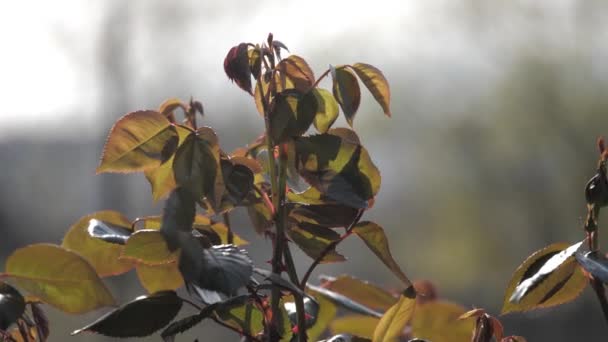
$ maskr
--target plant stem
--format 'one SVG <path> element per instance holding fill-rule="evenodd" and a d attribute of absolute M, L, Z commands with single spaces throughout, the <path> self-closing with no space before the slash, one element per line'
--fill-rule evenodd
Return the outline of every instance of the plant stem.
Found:
<path fill-rule="evenodd" d="M 287 227 L 287 210 L 285 196 L 286 198 L 287 167 L 288 161 L 287 144 L 282 144 L 279 148 L 279 205 L 277 215 L 277 244 L 280 241 L 286 266 L 286 270 L 292 282 L 297 285 L 298 283 L 297 271 L 289 247 L 285 234 Z M 307 342 L 306 329 L 306 319 L 304 303 L 304 298 L 301 296 L 294 296 L 297 316 L 298 338 L 298 342 Z"/>
<path fill-rule="evenodd" d="M 598 222 L 600 207 L 594 204 L 590 204 L 588 207 L 588 213 L 585 225 L 585 230 L 587 233 L 589 239 L 588 244 L 591 251 L 598 253 L 599 251 Z M 590 280 L 590 284 L 596 295 L 604 316 L 606 322 L 608 323 L 608 301 L 606 297 L 606 293 L 602 281 L 594 277 Z M 600 163 L 599 172 L 605 176 L 605 171 L 603 163 Z"/>
<path fill-rule="evenodd" d="M 223 219 L 225 224 L 227 228 L 227 243 L 229 244 L 233 244 L 234 242 L 234 235 L 232 231 L 230 222 L 229 213 L 227 212 L 226 211 L 223 215 Z"/>
<path fill-rule="evenodd" d="M 309 267 L 304 276 L 300 284 L 300 288 L 304 289 L 308 280 L 316 266 L 318 266 L 325 256 L 331 251 L 335 249 L 338 244 L 351 234 L 352 229 L 359 221 L 363 215 L 364 209 L 360 209 L 351 224 L 346 229 L 346 233 L 341 236 L 338 240 L 334 240 L 325 247 L 321 253 L 314 261 Z"/>

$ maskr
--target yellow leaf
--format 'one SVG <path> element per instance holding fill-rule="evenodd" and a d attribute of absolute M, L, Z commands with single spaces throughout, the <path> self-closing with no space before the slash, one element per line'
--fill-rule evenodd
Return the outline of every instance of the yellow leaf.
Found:
<path fill-rule="evenodd" d="M 144 171 L 146 178 L 150 184 L 152 189 L 152 196 L 154 201 L 158 201 L 168 195 L 176 186 L 176 184 L 173 169 L 174 154 L 165 162 L 158 166 L 160 167 L 148 169 Z M 178 148 L 183 143 L 185 139 L 191 131 L 184 126 L 176 125 L 175 128 L 179 137 Z"/>
<path fill-rule="evenodd" d="M 333 124 L 337 118 L 339 113 L 339 109 L 338 104 L 336 100 L 333 96 L 328 90 L 320 88 L 316 88 L 310 91 L 316 96 L 317 104 L 317 112 L 314 118 L 314 125 L 317 130 L 321 133 L 326 133 Z"/>
<path fill-rule="evenodd" d="M 76 252 L 85 258 L 93 267 L 99 276 L 103 277 L 108 276 L 118 275 L 126 272 L 133 268 L 133 263 L 128 260 L 123 260 L 119 259 L 121 253 L 124 247 L 120 245 L 106 242 L 90 236 L 87 230 L 90 220 L 94 219 L 126 229 L 131 230 L 131 224 L 129 220 L 120 213 L 115 211 L 102 211 L 84 216 L 71 226 L 65 235 L 61 246 L 72 251 Z"/>
<path fill-rule="evenodd" d="M 88 312 L 101 307 L 115 305 L 114 299 L 91 265 L 80 255 L 56 245 L 46 244 L 34 244 L 15 250 L 7 259 L 5 268 L 6 276 L 14 278 L 19 287 L 28 291 L 33 295 L 40 298 L 46 303 L 68 313 L 78 314 Z"/>
<path fill-rule="evenodd" d="M 513 275 L 506 290 L 503 303 L 502 314 L 513 312 L 549 307 L 568 302 L 578 297 L 588 282 L 572 254 L 560 261 L 551 272 L 541 272 L 544 265 L 554 257 L 569 247 L 567 243 L 557 243 L 548 246 L 534 253 L 519 266 Z M 521 291 L 519 301 L 515 300 L 511 301 L 514 293 L 520 284 L 527 284 L 534 276 L 534 283 Z"/>
<path fill-rule="evenodd" d="M 158 230 L 139 230 L 132 235 L 128 240 L 122 253 L 121 258 L 131 260 L 148 265 L 159 265 L 174 262 L 177 260 L 178 251 L 171 252 L 168 248 L 167 244 L 165 240 Z"/>
<path fill-rule="evenodd" d="M 383 315 L 375 329 L 373 336 L 373 342 L 397 342 L 402 334 L 405 327 L 413 316 L 416 303 L 416 294 L 413 286 L 409 286 L 402 294 L 397 302 Z"/>
<path fill-rule="evenodd" d="M 351 66 L 356 73 L 359 78 L 360 78 L 376 100 L 381 106 L 385 115 L 391 117 L 390 102 L 390 88 L 388 82 L 381 71 L 375 67 L 371 65 L 363 63 L 357 63 Z"/>
<path fill-rule="evenodd" d="M 315 81 L 314 73 L 304 59 L 296 55 L 290 55 L 290 56 L 280 61 L 276 67 L 277 70 L 289 77 L 293 83 L 295 88 L 303 92 L 307 92 L 314 83 Z"/>
<path fill-rule="evenodd" d="M 383 228 L 375 223 L 368 221 L 358 222 L 352 230 L 353 233 L 357 234 L 377 257 L 407 286 L 412 286 L 411 282 L 407 277 L 393 258 L 389 248 L 388 240 L 384 232 Z"/>
<path fill-rule="evenodd" d="M 379 321 L 378 318 L 362 315 L 350 315 L 334 319 L 330 324 L 330 329 L 333 334 L 349 334 L 370 339 L 373 337 L 374 331 Z"/>
<path fill-rule="evenodd" d="M 156 265 L 150 266 L 152 265 L 138 264 L 136 267 L 136 272 L 141 285 L 145 288 L 148 293 L 153 293 L 164 290 L 176 290 L 184 285 L 184 280 L 178 268 L 177 262 L 171 262 L 171 263 Z"/>
<path fill-rule="evenodd" d="M 416 312 L 411 322 L 413 337 L 424 339 L 435 342 L 470 342 L 472 334 L 475 325 L 475 320 L 467 316 L 463 317 L 465 312 L 465 308 L 457 304 L 445 301 L 432 301 L 422 304 L 418 304 L 416 308 Z"/>
<path fill-rule="evenodd" d="M 128 114 L 119 119 L 112 128 L 104 147 L 100 164 L 97 169 L 96 173 L 111 172 L 135 172 L 158 167 L 163 162 L 170 158 L 177 146 L 178 138 L 176 130 L 164 116 L 155 111 L 136 111 Z"/>

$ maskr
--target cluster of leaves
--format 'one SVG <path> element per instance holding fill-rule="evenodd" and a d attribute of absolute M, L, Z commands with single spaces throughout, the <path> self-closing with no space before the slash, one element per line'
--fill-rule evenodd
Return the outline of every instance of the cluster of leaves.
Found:
<path fill-rule="evenodd" d="M 10 341 L 45 341 L 49 329 L 38 303 L 44 303 L 69 313 L 77 314 L 117 304 L 101 278 L 119 275 L 134 269 L 142 286 L 149 293 L 114 309 L 74 333 L 93 332 L 114 337 L 143 337 L 159 331 L 166 342 L 208 318 L 252 341 L 304 341 L 321 339 L 327 330 L 336 335 L 326 341 L 394 341 L 420 337 L 434 341 L 491 341 L 524 341 L 519 337 L 504 337 L 500 322 L 483 311 L 468 312 L 457 304 L 437 299 L 433 285 L 415 287 L 392 257 L 384 230 L 378 223 L 360 220 L 371 207 L 381 185 L 381 175 L 352 126 L 361 100 L 360 82 L 370 91 L 385 115 L 390 116 L 390 87 L 381 71 L 367 63 L 331 66 L 317 79 L 305 59 L 294 54 L 281 58 L 287 47 L 270 35 L 262 46 L 243 42 L 229 50 L 223 65 L 228 77 L 251 96 L 265 123 L 265 132 L 250 144 L 229 153 L 222 149 L 214 129 L 196 124 L 205 117 L 202 103 L 195 101 L 166 100 L 157 110 L 134 111 L 120 118 L 110 131 L 97 172 L 144 173 L 151 186 L 153 200 L 166 199 L 162 215 L 131 220 L 116 211 L 101 211 L 82 217 L 67 232 L 61 245 L 35 244 L 16 250 L 8 259 L 1 275 L 34 296 L 26 300 L 15 287 L 0 282 L 0 329 L 2 339 Z M 324 277 L 318 286 L 308 283 L 312 271 L 320 264 L 346 261 L 337 246 L 351 235 L 356 235 L 401 282 L 404 290 L 396 294 L 350 276 Z M 232 230 L 229 214 L 239 207 L 247 211 L 254 231 L 272 240 L 271 271 L 256 267 L 242 247 L 248 243 Z M 313 260 L 304 275 L 296 273 L 290 250 L 295 245 Z M 197 314 L 176 319 L 184 302 L 194 306 Z M 561 249 L 558 245 L 529 261 L 535 265 Z M 341 110 L 351 128 L 332 128 Z M 531 285 L 521 294 L 525 300 L 538 290 Z M 320 81 L 331 76 L 331 89 L 320 88 Z M 536 279 L 555 273 L 541 268 Z M 189 293 L 188 299 L 176 292 L 184 286 Z M 520 272 L 529 279 L 531 266 Z M 25 312 L 29 304 L 33 319 Z M 566 283 L 557 290 L 573 287 Z M 175 119 L 182 112 L 184 121 Z M 17 329 L 8 330 L 16 322 Z"/>
<path fill-rule="evenodd" d="M 595 291 L 605 316 L 608 321 L 608 304 L 605 293 L 604 285 L 608 283 L 608 261 L 605 255 L 599 251 L 598 230 L 598 219 L 600 208 L 608 205 L 608 181 L 606 173 L 606 163 L 608 159 L 608 150 L 605 149 L 604 141 L 601 137 L 598 141 L 600 156 L 596 173 L 588 182 L 585 189 L 585 194 L 588 212 L 583 229 L 586 235 L 584 240 L 574 244 L 564 243 L 558 243 L 552 244 L 532 254 L 515 271 L 507 288 L 502 309 L 503 313 L 522 311 L 559 305 L 574 300 L 589 283 Z"/>

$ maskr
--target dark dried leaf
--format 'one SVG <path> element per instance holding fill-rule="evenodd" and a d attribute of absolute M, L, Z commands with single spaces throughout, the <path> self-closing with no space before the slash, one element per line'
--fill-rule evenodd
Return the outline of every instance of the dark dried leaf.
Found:
<path fill-rule="evenodd" d="M 92 323 L 84 327 L 73 332 L 72 336 L 83 332 L 92 332 L 111 337 L 145 337 L 159 330 L 169 324 L 181 309 L 182 301 L 174 291 L 162 291 L 146 296 L 142 296 L 104 315 Z"/>
<path fill-rule="evenodd" d="M 190 190 L 180 187 L 179 187 L 172 191 L 164 206 L 161 226 L 160 231 L 168 245 L 169 250 L 173 251 L 179 248 L 179 232 L 189 234 L 192 230 L 195 214 L 195 200 Z"/>
<path fill-rule="evenodd" d="M 276 144 L 284 142 L 289 138 L 300 136 L 306 132 L 313 122 L 316 114 L 318 105 L 317 100 L 313 93 L 308 93 L 304 94 L 297 91 L 289 90 L 277 94 L 274 100 L 269 114 L 270 126 L 270 134 L 272 141 Z"/>

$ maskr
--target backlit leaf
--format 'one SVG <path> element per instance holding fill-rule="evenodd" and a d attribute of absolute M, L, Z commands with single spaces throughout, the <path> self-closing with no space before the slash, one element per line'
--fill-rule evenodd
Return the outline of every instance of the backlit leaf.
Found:
<path fill-rule="evenodd" d="M 200 199 L 210 196 L 213 200 L 217 194 L 215 191 L 216 179 L 222 175 L 218 172 L 219 164 L 219 149 L 217 137 L 213 131 L 207 127 L 203 127 L 196 133 L 191 133 L 177 151 L 173 162 L 173 166 L 176 183 L 181 186 L 190 190 L 196 199 Z"/>
<path fill-rule="evenodd" d="M 317 111 L 314 118 L 314 125 L 317 130 L 321 133 L 326 133 L 333 124 L 337 118 L 339 113 L 339 109 L 338 104 L 332 93 L 325 89 L 320 88 L 316 88 L 310 91 L 316 97 L 317 103 Z"/>
<path fill-rule="evenodd" d="M 343 67 L 339 67 L 337 68 L 332 68 L 332 74 L 333 84 L 332 88 L 334 96 L 341 108 L 349 125 L 352 127 L 354 118 L 360 104 L 360 98 L 361 96 L 360 89 L 357 78 L 353 72 Z"/>
<path fill-rule="evenodd" d="M 182 301 L 174 291 L 162 291 L 146 296 L 142 296 L 104 315 L 92 323 L 84 327 L 73 332 L 72 336 L 83 332 L 92 332 L 111 337 L 142 337 L 150 335 L 168 325 L 181 309 Z"/>
<path fill-rule="evenodd" d="M 186 112 L 187 108 L 185 104 L 180 100 L 176 98 L 170 98 L 166 100 L 159 106 L 159 108 L 158 112 L 162 115 L 170 119 L 171 118 L 175 119 L 174 116 L 174 111 L 179 108 L 184 112 Z"/>
<path fill-rule="evenodd" d="M 138 264 L 136 267 L 136 272 L 140 283 L 148 293 L 152 293 L 165 290 L 176 290 L 184 285 L 184 280 L 178 268 L 177 261 L 165 264 L 155 265 Z"/>
<path fill-rule="evenodd" d="M 168 142 L 178 139 L 175 127 L 162 115 L 155 111 L 136 111 L 128 114 L 119 119 L 112 128 L 105 145 L 100 164 L 97 169 L 97 173 L 110 172 L 135 172 L 157 167 L 171 156 L 172 151 L 163 151 Z"/>
<path fill-rule="evenodd" d="M 475 326 L 475 319 L 459 319 L 467 309 L 457 304 L 439 300 L 416 305 L 415 314 L 411 320 L 412 336 L 435 342 L 471 342 L 472 332 Z"/>
<path fill-rule="evenodd" d="M 166 241 L 158 230 L 138 230 L 128 239 L 121 256 L 122 258 L 149 265 L 154 265 L 165 264 L 176 261 L 178 252 L 173 250 L 173 252 L 168 249 Z"/>
<path fill-rule="evenodd" d="M 337 313 L 337 309 L 336 305 L 325 296 L 324 296 L 310 288 L 307 288 L 306 292 L 314 297 L 318 305 L 319 310 L 314 323 L 311 327 L 307 329 L 307 336 L 309 341 L 317 341 L 320 336 L 324 333 L 329 326 L 330 322 L 335 318 Z"/>
<path fill-rule="evenodd" d="M 585 253 L 577 252 L 575 256 L 579 264 L 588 272 L 595 278 L 600 280 L 606 284 L 608 284 L 608 259 L 603 255 L 596 252 L 589 252 Z"/>
<path fill-rule="evenodd" d="M 316 98 L 313 93 L 302 94 L 296 91 L 285 91 L 277 94 L 274 100 L 269 114 L 270 126 L 270 136 L 273 142 L 277 144 L 284 142 L 290 137 L 300 136 L 305 133 L 313 122 L 316 114 L 318 106 Z"/>
<path fill-rule="evenodd" d="M 130 221 L 120 213 L 115 211 L 100 211 L 83 217 L 73 224 L 65 235 L 62 244 L 63 248 L 76 252 L 86 259 L 96 271 L 98 275 L 102 277 L 121 274 L 133 268 L 133 263 L 127 260 L 118 259 L 124 247 L 117 243 L 124 242 L 132 233 Z"/>
<path fill-rule="evenodd" d="M 224 60 L 224 70 L 230 80 L 235 82 L 240 88 L 249 93 L 252 94 L 251 83 L 251 72 L 248 51 L 248 46 L 245 42 L 231 48 L 226 56 Z"/>
<path fill-rule="evenodd" d="M 580 246 L 580 242 L 570 247 L 563 243 L 557 243 L 548 246 L 534 253 L 519 266 L 512 277 L 507 288 L 503 304 L 502 313 L 525 311 L 536 308 L 550 307 L 568 302 L 576 298 L 588 283 L 573 255 Z"/>
<path fill-rule="evenodd" d="M 24 297 L 20 294 L 18 290 L 8 284 L 0 281 L 0 331 L 4 330 L 5 331 L 23 315 L 25 311 L 25 302 Z"/>
<path fill-rule="evenodd" d="M 315 286 L 308 284 L 307 287 L 312 290 L 318 293 L 319 295 L 324 296 L 329 299 L 336 304 L 349 310 L 356 313 L 378 318 L 382 317 L 382 313 L 377 312 L 368 307 L 349 298 L 341 294 L 327 289 L 322 287 Z"/>
<path fill-rule="evenodd" d="M 393 258 L 389 248 L 388 240 L 384 232 L 383 228 L 375 223 L 367 221 L 362 221 L 353 227 L 352 232 L 358 235 L 369 248 L 404 284 L 404 285 L 409 287 L 412 283 L 410 281 Z"/>
<path fill-rule="evenodd" d="M 332 242 L 340 239 L 340 235 L 333 230 L 329 228 L 304 222 L 297 224 L 291 224 L 287 232 L 288 235 L 293 242 L 312 259 L 317 259 L 329 244 Z M 321 263 L 328 263 L 345 261 L 346 259 L 334 249 L 327 253 L 321 261 Z"/>
<path fill-rule="evenodd" d="M 256 307 L 252 301 L 243 296 L 234 298 L 233 303 L 226 303 L 218 306 L 214 311 L 220 320 L 242 332 L 251 335 L 255 335 L 264 329 L 264 314 Z M 239 299 L 243 297 L 243 301 Z"/>
<path fill-rule="evenodd" d="M 315 81 L 314 74 L 308 64 L 303 58 L 296 55 L 290 55 L 290 56 L 282 60 L 277 64 L 276 69 L 290 78 L 294 84 L 296 89 L 304 93 L 308 91 Z"/>
<path fill-rule="evenodd" d="M 325 288 L 343 295 L 361 304 L 374 310 L 382 312 L 387 310 L 398 300 L 392 294 L 381 288 L 368 282 L 346 275 L 342 275 L 336 278 L 324 276 L 322 278 L 322 286 Z"/>
<path fill-rule="evenodd" d="M 362 315 L 347 315 L 333 320 L 330 324 L 330 329 L 333 334 L 350 334 L 370 339 L 372 338 L 375 329 L 380 319 L 378 318 Z"/>
<path fill-rule="evenodd" d="M 412 318 L 416 304 L 416 294 L 413 287 L 410 287 L 404 291 L 397 302 L 383 315 L 375 329 L 373 336 L 373 342 L 393 342 L 398 341 L 405 327 Z"/>
<path fill-rule="evenodd" d="M 371 65 L 363 63 L 357 63 L 351 66 L 359 78 L 360 78 L 376 100 L 381 106 L 385 115 L 391 117 L 390 104 L 390 88 L 388 82 L 381 71 L 375 67 Z"/>
<path fill-rule="evenodd" d="M 63 311 L 70 313 L 84 313 L 101 307 L 114 305 L 114 300 L 111 294 L 100 279 L 91 265 L 77 253 L 63 249 L 59 246 L 48 244 L 34 244 L 15 250 L 7 259 L 5 269 L 7 276 L 14 278 L 18 286 L 43 300 L 45 302 Z"/>
<path fill-rule="evenodd" d="M 356 208 L 367 208 L 367 202 L 378 193 L 380 186 L 380 173 L 371 160 L 367 151 L 364 147 L 354 142 L 350 139 L 344 139 L 340 136 L 331 133 L 335 130 L 330 130 L 327 134 L 323 134 L 306 137 L 296 138 L 296 148 L 298 159 L 298 168 L 301 176 L 310 184 L 322 193 L 336 202 Z M 343 134 L 344 130 L 339 130 L 338 133 Z"/>
<path fill-rule="evenodd" d="M 150 184 L 152 189 L 152 197 L 154 201 L 156 201 L 164 197 L 172 190 L 176 187 L 176 185 L 173 168 L 174 154 L 168 160 L 156 168 L 150 169 L 144 171 L 146 178 Z M 175 128 L 179 138 L 177 149 L 184 142 L 186 138 L 191 132 L 190 130 L 180 125 L 176 125 Z"/>

